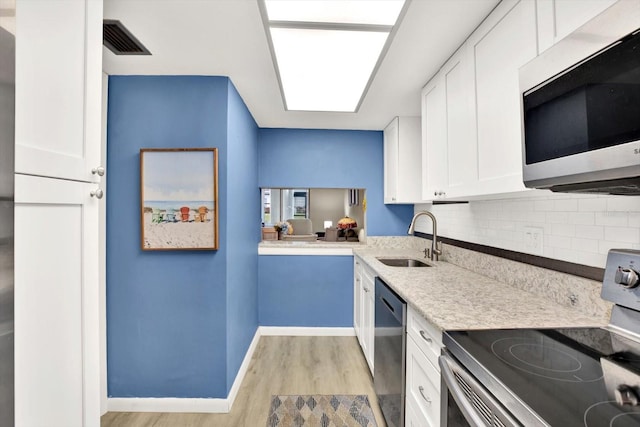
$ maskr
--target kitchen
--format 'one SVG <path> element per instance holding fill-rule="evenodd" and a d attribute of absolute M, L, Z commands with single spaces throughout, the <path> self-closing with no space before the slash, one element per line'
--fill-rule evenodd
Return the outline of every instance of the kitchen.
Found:
<path fill-rule="evenodd" d="M 248 83 L 228 72 L 210 78 L 211 72 L 180 71 L 180 62 L 167 77 L 143 56 L 130 58 L 141 68 L 127 68 L 106 50 L 103 69 L 108 73 L 109 113 L 106 128 L 108 139 L 106 179 L 81 178 L 86 182 L 106 184 L 106 311 L 101 328 L 84 323 L 90 330 L 106 328 L 107 344 L 102 363 L 103 386 L 109 382 L 109 398 L 105 392 L 99 405 L 85 408 L 85 415 L 117 410 L 193 411 L 222 412 L 228 408 L 258 327 L 286 328 L 333 329 L 336 334 L 353 327 L 353 260 L 341 250 L 319 249 L 322 256 L 300 254 L 299 247 L 288 253 L 256 255 L 271 248 L 259 244 L 259 187 L 367 188 L 367 244 L 374 245 L 377 237 L 383 249 L 408 241 L 418 253 L 427 246 L 418 238 L 403 237 L 414 212 L 430 209 L 438 219 L 438 234 L 446 238 L 603 269 L 610 247 L 639 248 L 638 202 L 635 197 L 557 194 L 546 191 L 526 191 L 522 184 L 520 152 L 502 148 L 492 131 L 520 137 L 520 113 L 499 100 L 499 84 L 519 89 L 516 70 L 614 2 L 586 2 L 564 15 L 573 2 L 556 2 L 558 17 L 549 2 L 503 2 L 492 12 L 496 2 L 485 2 L 474 22 L 459 22 L 467 28 L 456 39 L 437 41 L 450 44 L 430 71 L 425 71 L 413 94 L 414 109 L 390 111 L 367 125 L 359 114 L 333 114 L 335 121 L 325 122 L 309 113 L 278 112 L 298 125 L 284 125 L 282 121 L 258 126 L 253 118 L 265 113 L 243 105 L 250 96 L 274 87 L 263 79 Z M 215 253 L 140 253 L 139 248 L 139 225 L 135 211 L 138 204 L 138 154 L 141 147 L 218 146 L 224 154 L 220 161 L 221 249 Z M 462 148 L 456 143 L 470 137 L 479 141 L 477 154 L 455 157 L 461 167 L 449 169 L 446 156 L 426 171 L 418 156 L 418 173 L 399 183 L 398 191 L 413 190 L 414 194 L 385 205 L 383 135 L 380 131 L 396 116 L 420 116 L 420 94 L 422 86 L 427 107 L 441 102 L 438 81 L 465 76 L 473 63 L 465 62 L 472 45 L 480 57 L 477 117 L 460 113 L 461 125 L 449 127 L 460 130 L 449 150 Z M 514 38 L 520 43 L 534 43 L 532 52 L 516 43 L 508 47 L 524 56 L 513 59 L 524 63 L 497 67 L 495 62 L 513 57 L 493 57 L 490 43 L 502 40 L 501 34 L 521 31 L 520 19 L 529 24 L 528 38 Z M 218 37 L 240 51 L 251 48 L 233 29 L 220 24 Z M 591 315 L 603 312 L 590 291 L 577 295 L 575 306 Z M 318 302 L 296 310 L 277 310 L 284 294 Z M 127 2 L 105 2 L 104 19 L 124 19 Z M 255 2 L 240 2 L 233 16 L 248 15 L 260 20 Z M 571 306 L 571 293 L 561 286 L 553 292 L 558 304 Z M 60 172 L 36 173 L 17 158 L 16 172 L 27 175 L 56 176 Z M 132 2 L 131 21 L 147 13 L 144 3 Z M 463 120 L 477 120 L 477 135 L 463 134 L 471 129 Z M 418 221 L 417 232 L 432 233 L 430 223 Z M 491 118 L 497 108 L 505 126 L 497 128 Z M 461 78 L 456 83 L 464 95 L 470 80 Z M 445 239 L 443 254 L 453 257 L 455 252 Z M 398 171 L 408 170 L 413 162 L 402 159 Z M 409 8 L 423 8 L 427 2 L 413 1 Z M 400 86 L 385 89 L 389 100 Z M 440 204 L 432 202 L 460 200 L 470 203 Z M 400 27 L 393 41 L 407 37 Z M 398 52 L 389 49 L 386 58 L 397 59 Z M 468 50 L 447 58 L 463 44 Z M 132 27 L 142 43 L 152 43 Z M 443 156 L 441 148 L 426 160 Z M 562 282 L 572 284 L 576 279 L 563 276 Z M 320 285 L 331 291 L 328 296 L 318 290 Z M 52 250 L 50 245 L 39 254 L 43 257 Z M 402 25 L 412 22 L 408 11 Z M 555 20 L 558 29 L 544 27 Z M 489 73 L 494 68 L 512 74 Z M 255 54 L 270 57 L 267 49 Z M 484 258 L 481 265 L 498 261 Z M 309 284 L 300 296 L 301 283 Z M 332 296 L 343 304 L 334 307 Z M 20 214 L 16 222 L 30 217 Z"/>

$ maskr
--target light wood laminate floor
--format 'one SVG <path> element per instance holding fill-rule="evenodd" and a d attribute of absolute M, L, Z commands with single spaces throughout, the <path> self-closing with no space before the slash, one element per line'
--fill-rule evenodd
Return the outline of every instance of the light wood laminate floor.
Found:
<path fill-rule="evenodd" d="M 275 394 L 368 394 L 379 427 L 386 427 L 377 403 L 370 373 L 357 341 L 356 337 L 290 337 L 268 336 L 261 337 L 231 411 L 227 414 L 143 413 L 121 413 L 111 412 L 104 415 L 101 420 L 101 427 L 265 427 L 267 419 L 271 396 Z"/>

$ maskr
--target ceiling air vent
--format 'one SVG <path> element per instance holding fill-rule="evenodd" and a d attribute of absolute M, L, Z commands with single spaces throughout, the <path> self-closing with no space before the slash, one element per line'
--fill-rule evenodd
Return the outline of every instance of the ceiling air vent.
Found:
<path fill-rule="evenodd" d="M 103 20 L 103 44 L 112 51 L 115 55 L 152 55 L 124 26 L 119 20 Z"/>

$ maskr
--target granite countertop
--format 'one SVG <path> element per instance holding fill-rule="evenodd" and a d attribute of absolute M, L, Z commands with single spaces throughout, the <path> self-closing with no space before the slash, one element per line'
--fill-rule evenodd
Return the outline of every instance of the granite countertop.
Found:
<path fill-rule="evenodd" d="M 383 280 L 414 309 L 433 324 L 442 330 L 518 328 L 573 327 L 599 327 L 607 324 L 607 319 L 589 316 L 567 306 L 561 305 L 548 299 L 495 280 L 447 262 L 426 260 L 420 251 L 413 249 L 389 249 L 365 247 L 359 248 L 353 247 L 353 253 L 361 258 Z M 386 266 L 375 257 L 406 257 L 418 259 L 432 265 L 432 267 L 407 268 Z"/>
<path fill-rule="evenodd" d="M 361 248 L 366 247 L 366 243 L 358 242 L 348 242 L 344 241 L 340 242 L 327 242 L 322 240 L 308 241 L 277 240 L 276 240 L 264 240 L 259 243 L 259 247 L 266 248 L 278 248 L 289 247 L 302 249 L 325 248 Z"/>

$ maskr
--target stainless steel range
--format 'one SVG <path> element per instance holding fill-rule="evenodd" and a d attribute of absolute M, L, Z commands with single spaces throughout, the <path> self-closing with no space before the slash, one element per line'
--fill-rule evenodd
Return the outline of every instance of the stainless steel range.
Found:
<path fill-rule="evenodd" d="M 443 339 L 446 348 L 440 359 L 442 374 L 442 426 L 548 426 L 613 427 L 640 426 L 640 251 L 622 249 L 609 251 L 601 297 L 615 303 L 609 326 L 602 328 L 530 329 L 456 331 L 445 332 Z"/>

